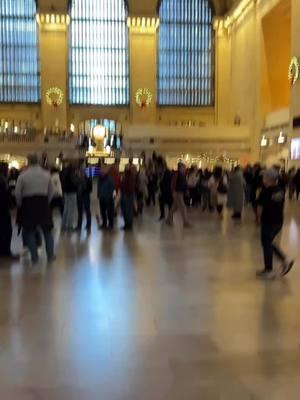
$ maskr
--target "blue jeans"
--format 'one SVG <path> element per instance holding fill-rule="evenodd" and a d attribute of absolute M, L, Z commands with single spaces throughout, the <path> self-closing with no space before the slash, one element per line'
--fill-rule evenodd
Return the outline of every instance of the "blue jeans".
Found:
<path fill-rule="evenodd" d="M 280 248 L 273 242 L 276 236 L 278 235 L 282 228 L 282 222 L 277 224 L 262 224 L 261 229 L 261 242 L 263 249 L 264 256 L 265 270 L 272 271 L 273 267 L 273 253 L 283 262 L 286 258 L 284 254 Z"/>
<path fill-rule="evenodd" d="M 23 229 L 23 238 L 24 246 L 28 248 L 31 255 L 32 262 L 35 263 L 38 261 L 38 255 L 37 248 L 38 250 L 37 234 L 37 230 L 29 230 Z M 43 229 L 42 230 L 44 236 L 46 251 L 48 259 L 49 260 L 51 260 L 54 256 L 54 241 L 53 236 L 51 230 Z"/>

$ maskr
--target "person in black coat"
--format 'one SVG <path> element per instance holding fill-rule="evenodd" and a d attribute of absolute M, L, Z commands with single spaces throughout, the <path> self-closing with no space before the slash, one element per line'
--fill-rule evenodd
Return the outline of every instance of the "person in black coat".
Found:
<path fill-rule="evenodd" d="M 78 182 L 77 201 L 78 213 L 77 230 L 82 230 L 83 211 L 86 215 L 86 229 L 89 234 L 91 230 L 91 215 L 90 196 L 92 192 L 93 188 L 92 178 L 86 176 L 85 167 L 81 166 L 78 172 Z"/>
<path fill-rule="evenodd" d="M 10 211 L 11 201 L 9 190 L 7 182 L 8 169 L 8 165 L 5 163 L 0 163 L 0 257 L 13 257 L 11 253 L 12 226 L 11 219 Z"/>
<path fill-rule="evenodd" d="M 173 198 L 171 189 L 172 173 L 167 167 L 165 160 L 159 156 L 157 159 L 157 169 L 159 181 L 159 198 L 160 212 L 160 216 L 159 220 L 165 220 L 165 207 L 167 206 L 170 212 L 173 202 Z"/>

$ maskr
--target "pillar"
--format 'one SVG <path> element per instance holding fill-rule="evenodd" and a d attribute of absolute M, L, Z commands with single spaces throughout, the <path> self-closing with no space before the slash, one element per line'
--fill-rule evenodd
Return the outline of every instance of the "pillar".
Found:
<path fill-rule="evenodd" d="M 157 82 L 157 35 L 158 19 L 154 16 L 148 17 L 129 17 L 130 41 L 130 80 L 131 98 L 130 119 L 132 123 L 156 123 L 156 104 Z M 139 89 L 147 89 L 152 97 L 151 103 L 147 106 L 141 108 L 136 101 L 136 94 Z"/>
<path fill-rule="evenodd" d="M 39 16 L 40 36 L 41 79 L 42 107 L 42 116 L 43 128 L 55 130 L 59 128 L 60 132 L 68 128 L 67 119 L 68 83 L 68 29 L 69 17 L 65 15 L 43 14 Z M 57 88 L 61 90 L 63 94 L 62 104 L 59 104 L 55 107 L 47 103 L 46 93 L 51 88 Z"/>

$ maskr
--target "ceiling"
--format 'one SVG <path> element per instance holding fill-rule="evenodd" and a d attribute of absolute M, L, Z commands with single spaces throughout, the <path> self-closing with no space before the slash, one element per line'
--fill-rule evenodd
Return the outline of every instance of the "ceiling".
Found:
<path fill-rule="evenodd" d="M 125 0 L 128 4 L 130 14 L 138 15 L 153 15 L 156 11 L 160 0 Z M 39 12 L 47 12 L 51 11 L 61 13 L 67 12 L 69 0 L 38 0 L 39 8 Z M 239 0 L 210 0 L 213 4 L 215 11 L 217 15 L 222 15 L 228 11 L 235 3 L 239 2 Z"/>

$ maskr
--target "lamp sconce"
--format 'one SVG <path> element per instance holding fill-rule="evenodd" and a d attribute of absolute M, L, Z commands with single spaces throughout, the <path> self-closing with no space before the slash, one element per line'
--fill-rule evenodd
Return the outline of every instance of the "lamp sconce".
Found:
<path fill-rule="evenodd" d="M 268 139 L 264 136 L 263 136 L 261 140 L 261 144 L 260 142 L 261 147 L 267 147 L 269 143 Z"/>
<path fill-rule="evenodd" d="M 151 33 L 155 33 L 159 26 L 159 18 L 157 17 L 128 17 L 127 20 L 127 24 L 128 28 L 139 33 L 146 33 L 144 34 Z"/>
<path fill-rule="evenodd" d="M 40 14 L 40 13 L 36 15 L 36 20 L 39 25 L 43 30 L 58 31 L 65 31 L 70 24 L 71 20 L 69 15 L 67 14 L 52 14 L 54 13 Z"/>
<path fill-rule="evenodd" d="M 285 136 L 282 131 L 281 131 L 279 135 L 277 140 L 278 144 L 285 144 L 287 140 L 286 134 Z"/>

